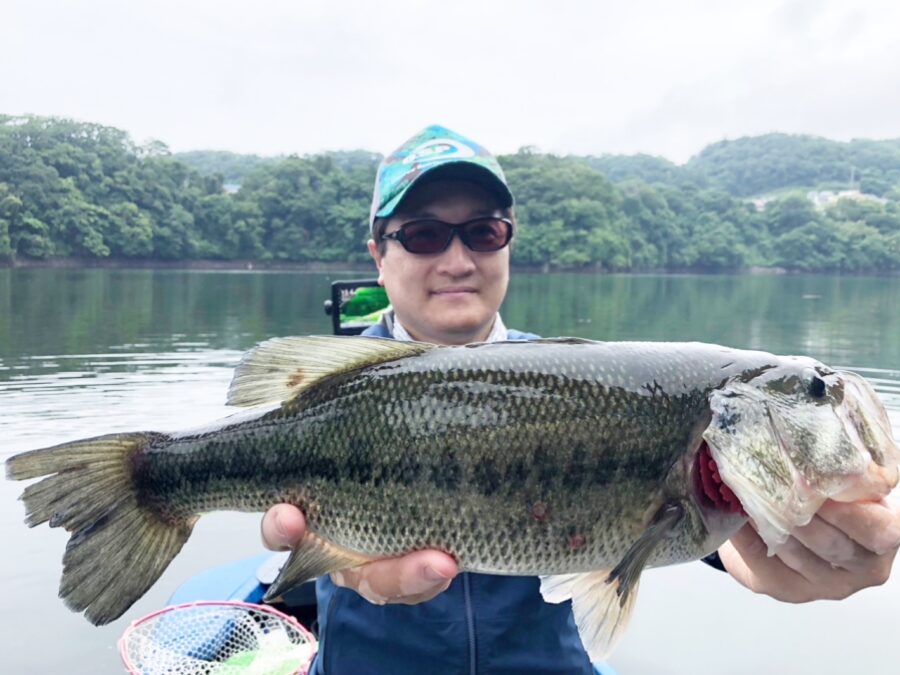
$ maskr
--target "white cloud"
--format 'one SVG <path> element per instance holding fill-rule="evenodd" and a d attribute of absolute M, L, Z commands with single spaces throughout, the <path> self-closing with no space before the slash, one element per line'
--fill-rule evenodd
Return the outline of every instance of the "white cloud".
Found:
<path fill-rule="evenodd" d="M 157 137 L 176 150 L 208 147 L 269 154 L 358 147 L 386 152 L 428 122 L 442 122 L 474 137 L 500 153 L 531 145 L 558 152 L 650 152 L 683 161 L 713 140 L 774 130 L 813 133 L 837 138 L 900 136 L 896 75 L 900 61 L 900 43 L 893 34 L 900 12 L 893 3 L 877 1 L 717 2 L 670 3 L 647 0 L 625 3 L 460 0 L 450 3 L 401 0 L 328 2 L 324 0 L 246 2 L 82 0 L 78 3 L 11 0 L 0 25 L 0 112 L 58 115 L 113 125 L 127 130 L 139 141 Z"/>

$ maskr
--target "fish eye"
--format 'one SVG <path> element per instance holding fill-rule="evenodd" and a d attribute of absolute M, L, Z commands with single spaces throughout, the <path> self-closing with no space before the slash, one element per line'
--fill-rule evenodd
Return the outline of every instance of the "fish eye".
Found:
<path fill-rule="evenodd" d="M 820 399 L 825 396 L 827 389 L 825 381 L 817 375 L 813 375 L 808 382 L 808 391 L 810 396 L 815 399 Z"/>

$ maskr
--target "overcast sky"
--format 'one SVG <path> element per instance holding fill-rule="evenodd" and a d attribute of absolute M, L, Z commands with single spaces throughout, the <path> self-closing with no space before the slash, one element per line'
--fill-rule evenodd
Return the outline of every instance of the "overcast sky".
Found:
<path fill-rule="evenodd" d="M 446 124 L 502 154 L 530 144 L 543 151 L 586 154 L 647 152 L 683 162 L 710 142 L 775 131 L 816 134 L 835 139 L 900 137 L 900 3 L 867 0 L 727 1 L 455 0 L 451 1 L 375 0 L 5 0 L 0 9 L 0 113 L 62 116 L 123 128 L 139 143 L 157 138 L 176 151 L 206 148 L 269 154 L 362 148 L 386 153 L 429 122 Z"/>

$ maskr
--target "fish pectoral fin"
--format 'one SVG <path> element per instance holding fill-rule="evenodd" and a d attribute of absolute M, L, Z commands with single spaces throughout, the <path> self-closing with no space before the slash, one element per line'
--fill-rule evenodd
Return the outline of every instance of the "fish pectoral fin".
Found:
<path fill-rule="evenodd" d="M 641 573 L 656 545 L 670 534 L 684 516 L 684 509 L 679 503 L 665 504 L 657 513 L 652 523 L 629 549 L 615 568 L 611 571 L 603 570 L 585 573 L 541 577 L 541 594 L 547 602 L 558 603 L 571 598 L 573 613 L 581 640 L 592 661 L 600 661 L 608 657 L 624 634 L 630 620 L 636 598 Z"/>
<path fill-rule="evenodd" d="M 585 576 L 601 575 L 604 579 L 609 575 L 610 570 L 598 570 L 593 572 L 584 574 L 565 574 L 546 576 L 541 576 L 540 592 L 545 602 L 553 604 L 558 604 L 568 600 L 572 599 L 575 585 Z"/>
<path fill-rule="evenodd" d="M 326 540 L 313 532 L 307 531 L 304 537 L 292 552 L 263 598 L 264 602 L 272 602 L 285 592 L 304 582 L 327 573 L 358 566 L 374 560 L 375 558 L 351 551 Z"/>
<path fill-rule="evenodd" d="M 350 336 L 307 336 L 274 338 L 261 343 L 244 355 L 234 374 L 227 397 L 227 404 L 235 406 L 254 406 L 287 401 L 326 377 L 352 371 L 367 366 L 420 354 L 436 347 L 428 344 L 370 337 Z"/>
<path fill-rule="evenodd" d="M 628 586 L 606 569 L 594 572 L 568 575 L 559 575 L 541 578 L 541 594 L 547 602 L 558 603 L 571 598 L 573 613 L 581 641 L 592 661 L 601 661 L 608 657 L 627 627 L 636 597 L 639 573 Z"/>

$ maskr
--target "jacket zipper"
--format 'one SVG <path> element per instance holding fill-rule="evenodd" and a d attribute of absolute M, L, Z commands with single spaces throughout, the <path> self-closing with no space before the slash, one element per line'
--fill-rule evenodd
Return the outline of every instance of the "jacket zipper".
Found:
<path fill-rule="evenodd" d="M 469 573 L 463 573 L 463 583 L 469 643 L 469 660 L 470 666 L 469 671 L 470 675 L 477 675 L 476 650 L 474 611 L 471 598 Z"/>

